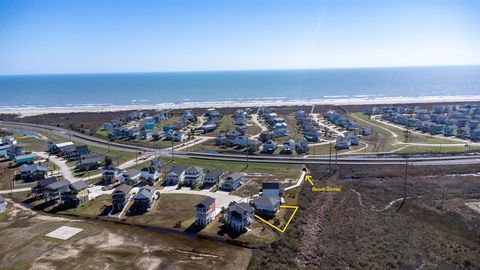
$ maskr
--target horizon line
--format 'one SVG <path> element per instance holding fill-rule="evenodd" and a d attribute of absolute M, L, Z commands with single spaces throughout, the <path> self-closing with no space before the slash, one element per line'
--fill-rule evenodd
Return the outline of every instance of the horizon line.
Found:
<path fill-rule="evenodd" d="M 266 71 L 298 71 L 321 70 L 336 70 L 359 69 L 384 69 L 407 68 L 421 68 L 444 67 L 476 67 L 480 66 L 480 64 L 452 64 L 450 65 L 416 65 L 394 66 L 368 66 L 346 67 L 316 67 L 294 68 L 271 68 L 249 69 L 219 69 L 197 70 L 177 70 L 155 71 L 123 71 L 101 72 L 76 72 L 54 73 L 0 73 L 0 77 L 17 76 L 40 76 L 63 75 L 98 75 L 121 74 L 129 74 L 162 73 L 186 73 L 229 72 L 243 72 Z"/>

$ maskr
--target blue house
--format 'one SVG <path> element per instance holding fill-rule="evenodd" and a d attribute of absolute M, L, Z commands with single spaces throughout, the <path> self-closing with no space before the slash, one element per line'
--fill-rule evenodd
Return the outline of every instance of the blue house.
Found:
<path fill-rule="evenodd" d="M 276 137 L 282 137 L 288 135 L 288 128 L 286 123 L 278 123 L 274 125 L 273 131 Z"/>
<path fill-rule="evenodd" d="M 271 154 L 277 149 L 277 145 L 271 140 L 268 140 L 268 141 L 264 143 L 262 149 L 262 153 L 266 153 Z"/>
<path fill-rule="evenodd" d="M 209 122 L 205 124 L 201 127 L 201 128 L 204 134 L 205 133 L 209 133 L 214 131 L 217 126 L 214 122 Z"/>
<path fill-rule="evenodd" d="M 470 133 L 470 139 L 473 140 L 480 140 L 480 129 L 477 128 L 477 129 L 472 130 Z"/>
<path fill-rule="evenodd" d="M 154 129 L 155 125 L 155 119 L 152 117 L 146 117 L 144 118 L 143 119 L 143 128 L 146 130 L 152 131 Z"/>
<path fill-rule="evenodd" d="M 368 136 L 371 135 L 372 131 L 372 128 L 370 127 L 362 127 L 360 130 L 360 135 L 364 136 Z"/>
<path fill-rule="evenodd" d="M 337 137 L 336 140 L 335 148 L 338 150 L 347 149 L 349 149 L 350 145 L 350 141 L 343 137 Z"/>
<path fill-rule="evenodd" d="M 346 136 L 346 138 L 349 142 L 351 146 L 354 146 L 359 145 L 359 137 L 353 134 L 350 134 Z"/>
<path fill-rule="evenodd" d="M 448 125 L 450 126 L 446 126 L 444 130 L 444 135 L 447 136 L 455 136 L 457 133 L 457 126 L 453 125 Z"/>
<path fill-rule="evenodd" d="M 223 134 L 218 135 L 215 139 L 215 145 L 219 146 L 226 145 L 227 139 L 227 137 Z"/>
<path fill-rule="evenodd" d="M 313 142 L 317 142 L 320 138 L 320 136 L 319 131 L 315 130 L 308 130 L 310 131 L 305 131 L 303 134 L 306 140 Z"/>
<path fill-rule="evenodd" d="M 33 163 L 35 161 L 36 157 L 36 155 L 32 153 L 33 154 L 28 154 L 16 156 L 14 159 L 15 163 L 18 165 L 26 164 L 29 163 Z"/>
<path fill-rule="evenodd" d="M 429 131 L 432 135 L 443 134 L 445 129 L 445 125 L 441 124 L 433 124 L 432 126 L 431 124 Z"/>

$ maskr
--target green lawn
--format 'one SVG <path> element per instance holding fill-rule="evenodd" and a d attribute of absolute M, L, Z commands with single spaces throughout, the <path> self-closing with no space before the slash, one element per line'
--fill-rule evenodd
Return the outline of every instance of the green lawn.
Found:
<path fill-rule="evenodd" d="M 211 136 L 215 137 L 221 133 L 226 133 L 227 131 L 231 131 L 235 130 L 234 120 L 231 114 L 226 114 L 228 115 L 224 115 L 220 121 L 219 125 L 217 127 L 213 132 L 205 134 L 207 136 Z"/>
<path fill-rule="evenodd" d="M 293 113 L 289 113 L 291 114 L 283 115 L 278 115 L 283 118 L 284 118 L 288 126 L 290 136 L 287 136 L 279 138 L 278 142 L 283 142 L 283 140 L 287 140 L 291 138 L 291 135 L 294 135 L 294 140 L 297 141 L 303 139 L 304 136 L 303 135 L 300 131 L 300 129 L 296 123 L 296 121 L 295 117 Z"/>
<path fill-rule="evenodd" d="M 73 208 L 58 212 L 61 214 L 68 214 L 80 216 L 91 217 L 96 217 L 102 214 L 102 212 L 107 211 L 109 209 L 105 210 L 105 209 L 111 206 L 111 195 L 102 195 L 90 201 L 89 201 L 82 205 L 76 208 Z"/>
<path fill-rule="evenodd" d="M 210 160 L 194 159 L 176 158 L 174 164 L 184 166 L 199 166 L 211 169 L 220 168 L 226 171 L 239 171 L 247 173 L 270 173 L 287 177 L 297 177 L 300 170 L 301 166 L 297 164 L 274 164 L 270 163 L 250 162 L 249 166 L 247 169 L 245 162 L 225 161 L 214 161 Z M 162 164 L 167 164 L 171 160 L 168 158 L 162 158 Z"/>
<path fill-rule="evenodd" d="M 174 124 L 182 118 L 179 116 L 174 116 L 170 118 L 160 122 L 155 125 L 159 131 L 160 130 L 163 131 L 163 127 L 167 125 Z"/>
<path fill-rule="evenodd" d="M 411 145 L 404 148 L 401 150 L 397 152 L 400 153 L 411 154 L 424 153 L 441 154 L 452 153 L 462 153 L 470 151 L 478 151 L 480 150 L 480 146 L 471 146 L 470 148 L 465 146 L 457 146 L 441 145 L 435 146 L 423 146 Z"/>
<path fill-rule="evenodd" d="M 376 125 L 388 130 L 389 130 L 397 135 L 400 142 L 422 143 L 441 144 L 455 144 L 459 143 L 458 141 L 450 140 L 446 138 L 436 137 L 429 136 L 428 134 L 423 135 L 423 134 L 410 133 L 409 137 L 407 140 L 405 131 L 399 128 L 394 127 L 371 119 L 367 116 L 362 113 L 352 113 L 348 115 L 355 119 L 359 119 L 367 122 L 371 124 L 374 129 L 376 127 L 372 125 Z M 359 121 L 359 125 L 365 125 L 365 122 Z"/>

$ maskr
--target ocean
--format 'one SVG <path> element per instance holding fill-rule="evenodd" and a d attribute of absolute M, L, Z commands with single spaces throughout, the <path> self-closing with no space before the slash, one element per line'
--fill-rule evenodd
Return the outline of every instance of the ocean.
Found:
<path fill-rule="evenodd" d="M 467 97 L 480 100 L 480 66 L 454 66 L 448 67 L 365 68 L 349 69 L 283 70 L 257 71 L 175 72 L 149 73 L 85 74 L 45 75 L 10 75 L 0 76 L 0 108 L 39 107 L 62 107 L 144 105 L 168 105 L 212 103 L 236 104 L 259 103 L 283 103 L 309 101 L 319 102 L 390 100 L 395 99 L 416 98 L 420 99 L 441 98 L 446 100 L 461 97 Z"/>

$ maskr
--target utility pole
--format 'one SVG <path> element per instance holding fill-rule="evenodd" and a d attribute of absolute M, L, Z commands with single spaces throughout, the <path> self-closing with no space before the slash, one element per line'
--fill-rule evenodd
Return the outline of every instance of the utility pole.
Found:
<path fill-rule="evenodd" d="M 13 186 L 15 178 L 15 174 L 13 169 L 12 171 L 12 179 L 10 183 L 10 193 L 11 197 L 13 193 Z"/>
<path fill-rule="evenodd" d="M 338 150 L 336 146 L 335 148 L 335 167 L 337 170 L 338 166 Z"/>
<path fill-rule="evenodd" d="M 248 132 L 248 128 L 246 131 L 247 146 L 246 153 L 246 168 L 248 168 L 249 164 L 249 148 L 250 146 Z"/>
<path fill-rule="evenodd" d="M 409 159 L 405 158 L 405 172 L 404 179 L 403 196 L 404 199 L 402 200 L 406 201 L 407 195 L 407 183 L 408 167 L 408 160 Z"/>
<path fill-rule="evenodd" d="M 331 173 L 332 169 L 332 142 L 330 139 L 329 148 L 329 173 Z"/>

